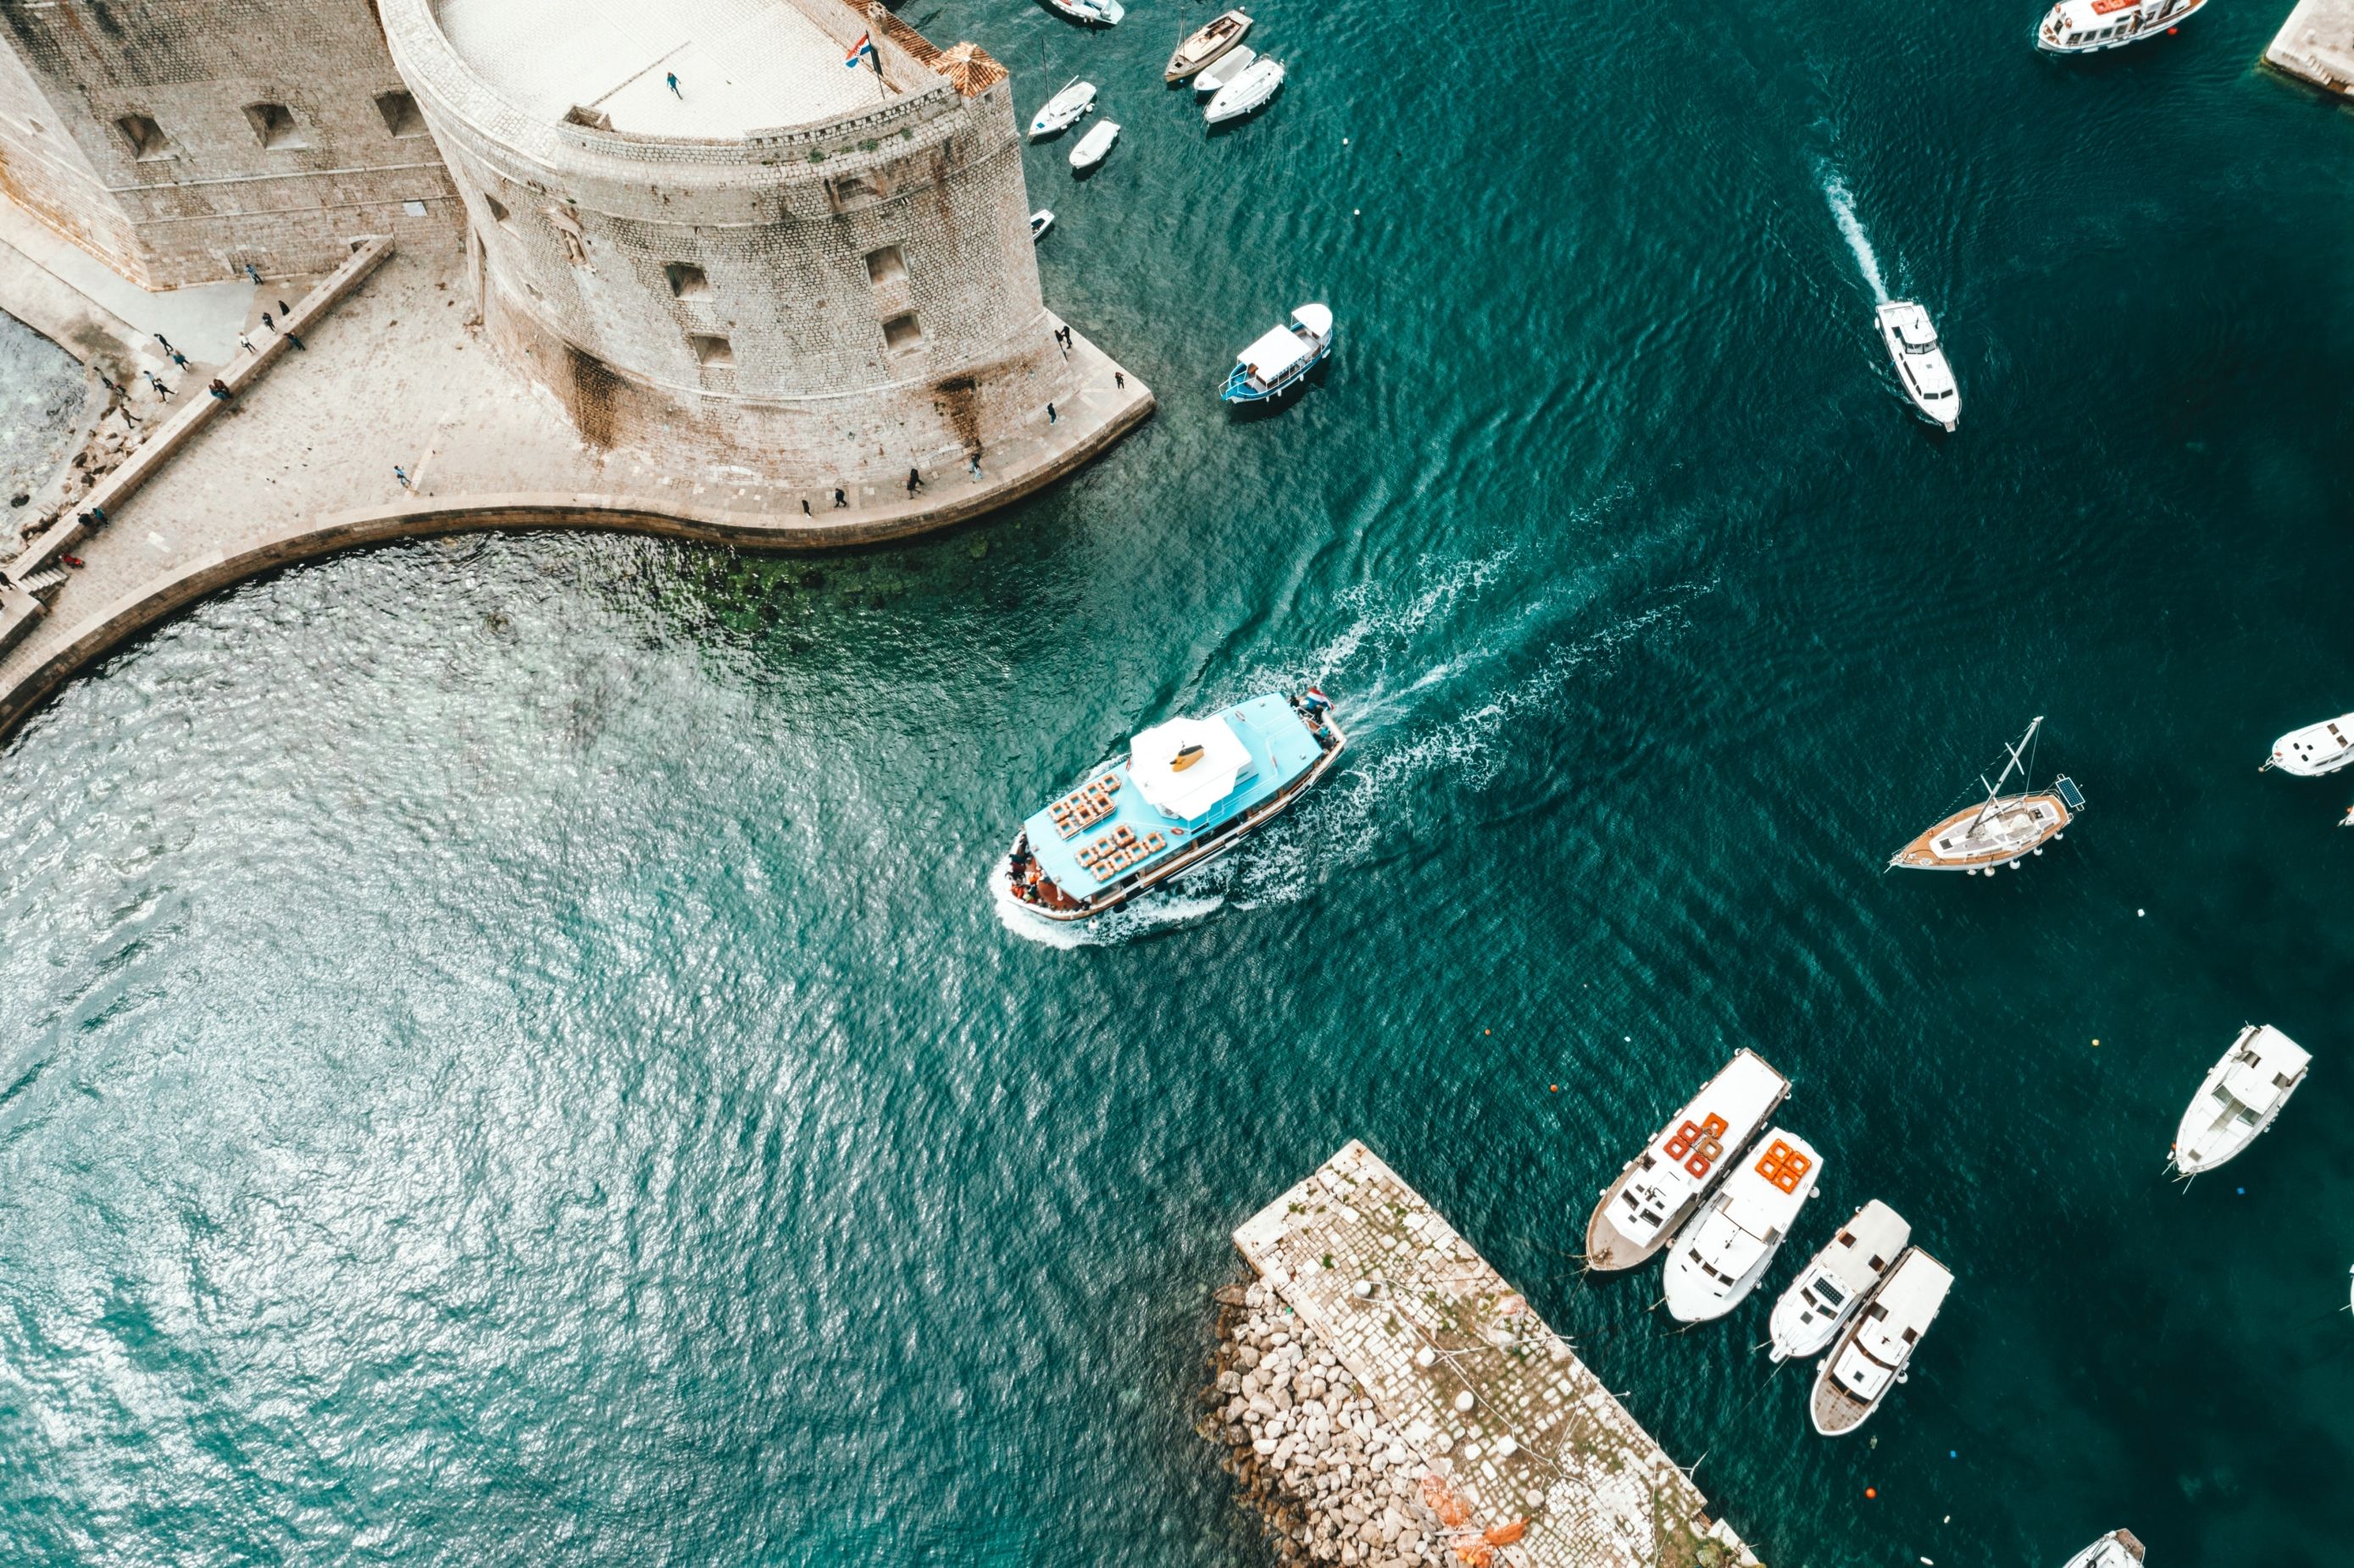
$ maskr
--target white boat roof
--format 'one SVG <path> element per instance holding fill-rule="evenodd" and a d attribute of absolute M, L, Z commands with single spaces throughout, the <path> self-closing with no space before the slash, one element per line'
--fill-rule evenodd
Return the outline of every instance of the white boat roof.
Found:
<path fill-rule="evenodd" d="M 1828 1273 L 1852 1295 L 1868 1291 L 1903 1254 L 1910 1240 L 1909 1224 L 1888 1204 L 1877 1199 L 1869 1201 L 1840 1231 L 1819 1256 Z"/>
<path fill-rule="evenodd" d="M 1811 1144 L 1784 1128 L 1776 1127 L 1759 1139 L 1727 1179 L 1723 1197 L 1724 1210 L 1744 1229 L 1765 1240 L 1779 1240 L 1810 1196 L 1820 1172 L 1820 1156 Z"/>
<path fill-rule="evenodd" d="M 1914 301 L 1898 301 L 1881 305 L 1876 313 L 1882 322 L 1895 330 L 1902 341 L 1911 347 L 1926 347 L 1937 342 L 1935 328 L 1925 310 Z"/>
<path fill-rule="evenodd" d="M 1307 358 L 1311 351 L 1310 345 L 1288 326 L 1274 328 L 1256 340 L 1238 355 L 1238 361 L 1262 382 L 1272 382 Z"/>
<path fill-rule="evenodd" d="M 1191 821 L 1203 816 L 1233 791 L 1242 773 L 1251 765 L 1249 750 L 1225 717 L 1209 719 L 1176 718 L 1140 732 L 1131 738 L 1129 773 L 1146 801 L 1164 816 L 1178 821 Z M 1200 747 L 1201 754 L 1183 768 L 1175 766 L 1180 754 L 1191 747 Z"/>
<path fill-rule="evenodd" d="M 1645 1149 L 1649 1166 L 1629 1175 L 1624 1191 L 1636 1201 L 1631 1207 L 1622 1202 L 1612 1210 L 1612 1224 L 1637 1242 L 1648 1242 L 1658 1228 L 1641 1223 L 1644 1213 L 1659 1214 L 1663 1224 L 1700 1190 L 1713 1181 L 1723 1160 L 1740 1158 L 1741 1151 L 1787 1091 L 1787 1080 L 1744 1047 L 1683 1107 Z M 1723 1147 L 1713 1161 L 1694 1151 L 1693 1138 L 1714 1124 L 1723 1129 L 1710 1135 Z M 1697 1173 L 1689 1167 L 1695 1160 L 1702 1165 Z"/>
<path fill-rule="evenodd" d="M 1907 1252 L 1870 1302 L 1832 1370 L 1837 1383 L 1857 1398 L 1877 1400 L 1938 1312 L 1954 1279 L 1949 1270 L 1933 1257 L 1916 1248 Z"/>
<path fill-rule="evenodd" d="M 2220 1087 L 2241 1104 L 2259 1112 L 2269 1109 L 2310 1064 L 2310 1054 L 2272 1025 L 2258 1026 L 2243 1046 L 2237 1041 L 2220 1065 L 2222 1068 Z"/>
<path fill-rule="evenodd" d="M 1292 320 L 1301 327 L 1320 338 L 1331 334 L 1333 317 L 1329 307 L 1321 303 L 1312 302 L 1299 306 L 1292 313 Z"/>
<path fill-rule="evenodd" d="M 1194 79 L 1197 90 L 1221 88 L 1257 58 L 1257 50 L 1246 45 L 1238 45 L 1204 69 Z"/>
<path fill-rule="evenodd" d="M 2354 747 L 2354 712 L 2291 731 L 2278 738 L 2273 750 L 2276 760 L 2295 759 L 2304 761 L 2332 758 Z"/>
<path fill-rule="evenodd" d="M 2142 7 L 2143 0 L 2062 0 L 2053 10 L 2067 30 L 2090 30 L 2128 20 L 2134 12 Z"/>
<path fill-rule="evenodd" d="M 1075 160 L 1086 157 L 1099 156 L 1108 150 L 1119 134 L 1121 128 L 1119 122 L 1106 120 L 1097 122 L 1073 147 L 1072 156 Z"/>

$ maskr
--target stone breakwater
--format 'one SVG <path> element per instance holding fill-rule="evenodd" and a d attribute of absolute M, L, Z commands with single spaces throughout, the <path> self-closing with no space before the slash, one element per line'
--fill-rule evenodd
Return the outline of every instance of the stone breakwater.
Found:
<path fill-rule="evenodd" d="M 1237 1230 L 1235 1240 L 1257 1281 L 1221 1294 L 1220 1335 L 1205 1434 L 1230 1446 L 1230 1464 L 1290 1562 L 1393 1566 L 1439 1563 L 1469 1568 L 1728 1568 L 1757 1562 L 1730 1526 L 1710 1517 L 1705 1497 L 1535 1311 L 1430 1205 L 1356 1140 Z"/>

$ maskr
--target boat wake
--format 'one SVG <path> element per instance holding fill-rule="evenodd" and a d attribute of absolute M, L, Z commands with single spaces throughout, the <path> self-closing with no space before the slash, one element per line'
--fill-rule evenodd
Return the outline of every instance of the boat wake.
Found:
<path fill-rule="evenodd" d="M 1820 175 L 1822 189 L 1836 223 L 1856 258 L 1864 279 L 1872 291 L 1877 304 L 1887 304 L 1891 299 L 1875 253 L 1855 211 L 1852 196 L 1840 175 L 1834 169 L 1825 168 Z"/>
<path fill-rule="evenodd" d="M 1183 880 L 1190 885 L 1153 891 L 1093 919 L 1066 923 L 1046 919 L 1015 899 L 1002 885 L 998 872 L 1002 856 L 994 857 L 988 874 L 997 916 L 1003 927 L 1015 937 L 1057 950 L 1115 946 L 1204 918 L 1225 904 L 1223 893 L 1206 893 L 1190 885 L 1201 880 L 1210 868 Z"/>

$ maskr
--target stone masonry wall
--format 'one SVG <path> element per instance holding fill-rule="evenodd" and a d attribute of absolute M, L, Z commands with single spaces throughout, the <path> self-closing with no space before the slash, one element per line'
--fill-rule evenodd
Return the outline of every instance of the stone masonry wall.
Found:
<path fill-rule="evenodd" d="M 144 287 L 166 288 L 232 278 L 249 261 L 268 276 L 327 272 L 345 260 L 355 238 L 382 233 L 421 244 L 430 231 L 455 234 L 461 220 L 449 177 L 394 68 L 370 0 L 0 0 L 0 190 Z"/>

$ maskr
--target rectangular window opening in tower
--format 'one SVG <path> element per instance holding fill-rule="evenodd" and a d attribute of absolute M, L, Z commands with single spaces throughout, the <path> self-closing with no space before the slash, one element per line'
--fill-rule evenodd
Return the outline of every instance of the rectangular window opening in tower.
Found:
<path fill-rule="evenodd" d="M 736 362 L 730 340 L 724 336 L 691 334 L 687 341 L 698 363 L 706 367 L 732 367 Z"/>
<path fill-rule="evenodd" d="M 887 350 L 895 354 L 909 352 L 921 347 L 922 333 L 917 315 L 911 312 L 891 317 L 882 323 Z"/>
<path fill-rule="evenodd" d="M 902 248 L 896 244 L 870 252 L 865 259 L 871 283 L 877 287 L 906 281 L 907 273 Z"/>
<path fill-rule="evenodd" d="M 405 91 L 390 91 L 376 95 L 375 103 L 389 134 L 397 139 L 427 135 L 427 128 L 413 95 Z"/>
<path fill-rule="evenodd" d="M 116 121 L 116 125 L 130 146 L 134 159 L 144 160 L 170 155 L 172 148 L 156 121 L 144 114 L 133 113 L 122 116 Z"/>
<path fill-rule="evenodd" d="M 286 105 L 264 102 L 246 105 L 245 112 L 261 145 L 269 149 L 287 149 L 308 146 L 307 140 L 301 133 L 291 111 Z"/>
<path fill-rule="evenodd" d="M 712 297 L 713 291 L 704 269 L 697 265 L 673 261 L 665 267 L 665 273 L 671 291 L 674 297 L 684 300 L 705 300 Z"/>

